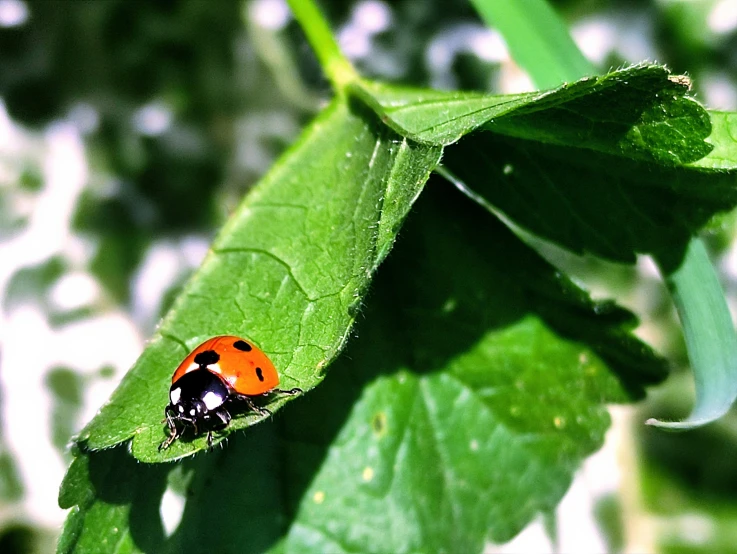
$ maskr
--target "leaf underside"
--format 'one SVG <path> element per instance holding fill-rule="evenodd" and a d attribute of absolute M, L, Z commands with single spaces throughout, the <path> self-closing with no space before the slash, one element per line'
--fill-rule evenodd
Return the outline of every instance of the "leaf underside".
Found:
<path fill-rule="evenodd" d="M 737 168 L 736 133 L 730 114 L 714 113 L 714 133 L 709 113 L 689 96 L 689 82 L 659 66 L 640 64 L 599 77 L 586 78 L 549 91 L 501 96 L 393 88 L 379 83 L 363 83 L 360 91 L 388 124 L 403 135 L 428 144 L 454 144 L 444 152 L 443 165 L 517 224 L 576 253 L 588 252 L 617 262 L 634 263 L 637 253 L 649 253 L 668 263 L 678 265 L 689 239 L 715 212 L 730 210 L 737 202 L 734 174 L 722 170 Z"/>

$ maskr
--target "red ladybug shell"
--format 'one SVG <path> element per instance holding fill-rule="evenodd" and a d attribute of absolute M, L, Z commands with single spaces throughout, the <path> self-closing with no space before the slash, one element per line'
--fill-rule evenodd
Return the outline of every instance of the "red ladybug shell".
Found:
<path fill-rule="evenodd" d="M 260 395 L 268 392 L 277 387 L 279 383 L 279 378 L 276 368 L 264 353 L 252 343 L 236 336 L 219 336 L 207 340 L 192 351 L 177 368 L 172 377 L 172 384 L 189 372 L 203 367 L 219 376 L 237 393 L 250 396 Z"/>

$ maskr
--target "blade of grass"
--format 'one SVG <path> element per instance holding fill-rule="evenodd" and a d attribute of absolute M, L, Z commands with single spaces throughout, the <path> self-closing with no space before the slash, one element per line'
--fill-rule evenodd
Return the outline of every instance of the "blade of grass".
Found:
<path fill-rule="evenodd" d="M 665 275 L 665 280 L 671 293 L 683 327 L 690 362 L 694 372 L 696 395 L 696 404 L 691 414 L 686 420 L 679 422 L 668 422 L 650 419 L 645 423 L 655 426 L 674 430 L 694 428 L 711 422 L 721 417 L 727 412 L 737 396 L 737 344 L 730 314 L 725 304 L 722 289 L 702 241 L 694 238 L 690 243 L 681 266 Z"/>
<path fill-rule="evenodd" d="M 498 29 L 503 35 L 512 56 L 517 63 L 528 72 L 534 83 L 541 89 L 555 87 L 564 82 L 575 81 L 585 76 L 597 74 L 597 70 L 582 54 L 570 36 L 566 27 L 548 3 L 544 0 L 470 0 L 487 25 Z"/>

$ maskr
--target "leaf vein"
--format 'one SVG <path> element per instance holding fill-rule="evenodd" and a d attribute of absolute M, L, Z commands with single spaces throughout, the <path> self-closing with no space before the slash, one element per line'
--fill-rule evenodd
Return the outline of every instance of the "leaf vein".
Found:
<path fill-rule="evenodd" d="M 235 253 L 249 253 L 260 254 L 270 258 L 280 264 L 287 270 L 288 274 L 294 282 L 298 289 L 309 302 L 314 302 L 320 298 L 320 297 L 313 299 L 301 283 L 294 274 L 291 265 L 277 255 L 267 250 L 258 248 L 248 247 L 228 247 L 224 248 L 218 248 L 213 250 L 214 253 L 219 255 Z"/>
<path fill-rule="evenodd" d="M 463 520 L 460 514 L 462 510 L 460 505 L 453 495 L 451 484 L 453 478 L 448 469 L 452 465 L 442 445 L 441 437 L 437 434 L 439 425 L 437 419 L 432 416 L 437 415 L 438 410 L 429 393 L 427 381 L 422 379 L 419 386 L 420 393 L 430 424 L 431 432 L 429 435 L 433 440 L 435 444 L 435 450 L 441 461 L 441 474 L 443 478 L 442 484 L 448 504 L 451 510 L 453 519 L 450 528 L 454 530 L 459 528 L 458 524 Z"/>

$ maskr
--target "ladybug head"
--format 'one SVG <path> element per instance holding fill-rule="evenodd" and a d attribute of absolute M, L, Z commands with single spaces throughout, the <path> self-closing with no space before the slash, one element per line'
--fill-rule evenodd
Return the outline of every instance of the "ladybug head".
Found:
<path fill-rule="evenodd" d="M 165 410 L 168 416 L 185 424 L 197 427 L 200 422 L 209 419 L 210 412 L 221 407 L 228 398 L 230 393 L 228 387 L 218 375 L 202 368 L 187 373 L 172 384 L 170 390 L 170 403 Z"/>
<path fill-rule="evenodd" d="M 172 402 L 167 408 L 167 414 L 171 417 L 185 424 L 196 425 L 198 421 L 203 419 L 207 413 L 207 408 L 202 400 L 194 399 L 180 399 L 177 403 Z"/>

